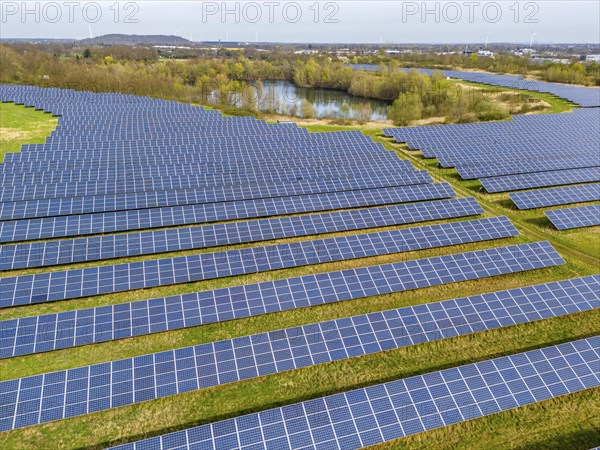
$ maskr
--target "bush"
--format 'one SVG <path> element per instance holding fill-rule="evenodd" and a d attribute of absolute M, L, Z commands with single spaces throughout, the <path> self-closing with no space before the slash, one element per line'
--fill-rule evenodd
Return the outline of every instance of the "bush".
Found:
<path fill-rule="evenodd" d="M 301 107 L 301 113 L 303 118 L 307 119 L 311 119 L 316 117 L 316 111 L 312 104 L 307 100 L 303 100 Z"/>
<path fill-rule="evenodd" d="M 360 123 L 358 124 L 363 124 L 369 121 L 372 115 L 372 107 L 367 103 L 362 103 L 355 109 L 355 114 L 354 112 L 355 119 Z"/>
<path fill-rule="evenodd" d="M 395 125 L 404 126 L 408 125 L 411 121 L 420 119 L 422 116 L 423 105 L 420 96 L 416 93 L 403 93 L 394 101 L 388 112 L 388 118 L 393 121 Z"/>
<path fill-rule="evenodd" d="M 479 120 L 484 121 L 501 120 L 505 119 L 509 117 L 509 112 L 506 108 L 501 105 L 488 102 L 480 102 L 477 108 L 476 115 Z"/>

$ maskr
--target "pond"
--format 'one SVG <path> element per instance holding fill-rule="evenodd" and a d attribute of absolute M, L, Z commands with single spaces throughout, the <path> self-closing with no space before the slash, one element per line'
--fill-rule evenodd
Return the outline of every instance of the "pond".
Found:
<path fill-rule="evenodd" d="M 327 89 L 298 87 L 287 81 L 268 80 L 263 82 L 261 87 L 260 83 L 255 83 L 250 91 L 240 94 L 236 94 L 236 98 L 233 103 L 237 106 L 243 108 L 251 103 L 259 111 L 263 112 L 302 117 L 306 116 L 306 108 L 305 101 L 309 102 L 314 110 L 314 116 L 318 118 L 353 119 L 364 118 L 372 121 L 387 120 L 386 112 L 389 104 L 384 101 L 353 96 L 341 91 Z"/>

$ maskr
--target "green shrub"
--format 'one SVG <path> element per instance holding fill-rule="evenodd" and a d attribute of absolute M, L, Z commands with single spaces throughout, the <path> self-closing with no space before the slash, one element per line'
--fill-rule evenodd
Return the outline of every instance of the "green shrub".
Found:
<path fill-rule="evenodd" d="M 417 93 L 403 93 L 394 101 L 388 112 L 388 118 L 393 121 L 395 125 L 404 126 L 408 125 L 411 121 L 420 119 L 422 116 L 423 106 L 421 98 Z"/>

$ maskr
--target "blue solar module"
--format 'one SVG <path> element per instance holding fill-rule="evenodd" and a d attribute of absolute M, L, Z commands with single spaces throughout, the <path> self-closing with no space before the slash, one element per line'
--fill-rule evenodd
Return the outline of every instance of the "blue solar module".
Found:
<path fill-rule="evenodd" d="M 509 196 L 520 210 L 561 205 L 600 200 L 600 184 L 594 184 L 580 185 L 548 189 L 518 192 L 509 194 Z"/>
<path fill-rule="evenodd" d="M 595 205 L 545 211 L 544 213 L 557 229 L 562 230 L 594 226 L 600 225 L 600 204 Z"/>
<path fill-rule="evenodd" d="M 2 357 L 57 349 L 148 334 L 300 308 L 469 280 L 554 266 L 565 263 L 548 242 L 542 242 L 384 265 L 281 280 L 182 295 L 93 308 L 3 322 L 0 329 Z"/>
<path fill-rule="evenodd" d="M 298 180 L 282 183 L 257 183 L 198 188 L 201 184 L 197 175 L 143 179 L 126 179 L 117 181 L 101 180 L 90 182 L 79 182 L 55 184 L 37 184 L 4 186 L 0 187 L 0 202 L 71 197 L 105 196 L 113 194 L 121 194 L 120 198 L 129 198 L 124 194 L 159 191 L 159 195 L 187 195 L 188 190 L 203 203 L 296 195 L 396 186 L 427 183 L 433 181 L 426 171 L 412 171 L 387 177 L 382 174 L 373 175 L 365 174 L 352 178 L 336 178 L 312 181 L 308 180 Z"/>
<path fill-rule="evenodd" d="M 26 184 L 43 183 L 47 184 L 91 181 L 99 179 L 118 180 L 134 177 L 140 179 L 198 174 L 200 184 L 209 186 L 247 183 L 254 182 L 278 182 L 302 180 L 318 180 L 332 178 L 348 178 L 357 177 L 366 172 L 372 174 L 380 172 L 385 176 L 391 177 L 395 173 L 410 172 L 414 170 L 410 164 L 398 159 L 394 162 L 390 161 L 362 165 L 346 166 L 336 164 L 332 161 L 327 165 L 327 159 L 323 158 L 322 165 L 294 168 L 278 168 L 267 165 L 255 170 L 248 168 L 244 171 L 232 171 L 216 172 L 208 171 L 200 165 L 176 165 L 145 167 L 137 167 L 130 165 L 120 166 L 111 170 L 91 169 L 75 171 L 55 171 L 0 174 L 0 182 L 6 184 Z M 369 162 L 372 158 L 364 159 Z"/>
<path fill-rule="evenodd" d="M 275 149 L 269 149 L 269 154 L 250 152 L 239 153 L 235 159 L 213 159 L 213 152 L 197 153 L 166 152 L 171 149 L 162 149 L 167 154 L 149 155 L 127 158 L 111 158 L 101 159 L 80 157 L 39 161 L 19 162 L 13 157 L 11 162 L 0 166 L 0 174 L 33 174 L 57 172 L 68 175 L 72 178 L 94 173 L 100 173 L 116 177 L 123 169 L 132 170 L 134 174 L 138 172 L 144 177 L 166 175 L 171 169 L 183 173 L 194 173 L 199 170 L 203 176 L 227 173 L 233 173 L 243 177 L 250 175 L 257 176 L 268 171 L 299 171 L 317 169 L 320 163 L 336 164 L 336 167 L 324 168 L 330 174 L 351 171 L 358 168 L 368 170 L 383 169 L 387 166 L 398 171 L 414 171 L 409 161 L 399 159 L 392 153 L 379 152 L 376 142 L 365 146 L 374 151 L 370 158 L 364 158 L 364 151 L 348 150 L 341 153 L 342 149 L 346 150 L 347 145 L 339 146 L 332 144 L 327 145 L 327 152 L 308 154 L 299 159 L 296 153 L 289 151 L 279 152 Z M 313 139 L 305 143 L 297 142 L 298 147 L 313 146 Z M 235 151 L 224 146 L 220 151 Z M 185 165 L 187 170 L 180 170 Z M 245 163 L 244 159 L 252 159 Z"/>
<path fill-rule="evenodd" d="M 115 450 L 253 449 L 257 450 L 328 449 L 353 450 L 465 421 L 572 393 L 600 386 L 599 363 L 600 336 L 594 337 L 448 369 L 372 386 L 221 421 L 114 447 Z"/>
<path fill-rule="evenodd" d="M 106 233 L 222 221 L 265 217 L 281 215 L 380 205 L 454 197 L 455 193 L 448 183 L 437 183 L 368 190 L 339 192 L 292 197 L 285 197 L 234 202 L 194 205 L 82 215 L 0 222 L 0 242 L 13 242 L 42 239 Z"/>
<path fill-rule="evenodd" d="M 0 246 L 0 270 L 11 270 L 108 259 L 212 247 L 328 233 L 404 224 L 447 218 L 454 218 L 482 214 L 483 210 L 476 200 L 470 197 L 419 203 L 412 203 L 385 207 L 351 210 L 337 212 L 276 218 L 242 222 L 234 222 L 200 227 L 178 228 L 163 230 L 34 243 L 26 243 Z"/>
<path fill-rule="evenodd" d="M 6 411 L 0 418 L 0 430 L 60 419 L 190 391 L 324 363 L 466 334 L 578 312 L 600 307 L 600 276 L 548 284 L 369 314 L 216 342 L 30 377 L 0 383 L 0 396 L 10 397 L 0 404 L 0 411 Z M 37 417 L 27 415 L 34 403 L 38 405 Z M 575 298 L 571 298 L 567 291 L 572 292 Z M 29 389 L 38 386 L 34 393 Z"/>
<path fill-rule="evenodd" d="M 559 159 L 558 154 L 545 160 L 538 160 L 531 162 L 521 161 L 517 163 L 513 161 L 494 163 L 483 161 L 475 163 L 471 162 L 460 166 L 456 168 L 461 178 L 466 180 L 516 174 L 533 173 L 546 171 L 563 170 L 585 168 L 596 166 L 599 162 L 598 156 L 594 155 L 578 157 L 568 157 L 564 159 Z"/>
<path fill-rule="evenodd" d="M 581 183 L 594 182 L 600 182 L 600 167 L 591 167 L 593 168 L 576 169 L 513 175 L 497 177 L 483 178 L 480 181 L 485 189 L 489 193 L 495 193 L 543 187 L 557 186 Z"/>
<path fill-rule="evenodd" d="M 338 162 L 342 166 L 356 165 L 361 167 L 373 163 L 388 162 L 401 168 L 411 166 L 408 161 L 399 159 L 392 153 L 386 152 L 380 143 L 376 143 L 366 136 L 353 135 L 348 139 L 343 138 L 339 140 L 326 139 L 320 134 L 312 133 L 294 141 L 294 145 L 291 149 L 286 136 L 262 138 L 244 136 L 234 141 L 227 139 L 192 140 L 185 143 L 170 139 L 161 141 L 143 139 L 123 142 L 107 146 L 105 141 L 101 143 L 83 144 L 71 149 L 65 144 L 52 149 L 52 144 L 37 144 L 34 152 L 31 148 L 16 155 L 11 156 L 5 165 L 0 166 L 0 174 L 59 171 L 64 172 L 94 169 L 111 170 L 123 165 L 130 165 L 138 168 L 187 164 L 195 166 L 200 164 L 206 172 L 243 172 L 259 170 L 260 168 L 275 169 L 288 169 L 314 166 L 320 161 Z M 371 158 L 364 158 L 365 150 L 372 151 Z M 139 150 L 142 143 L 146 145 L 144 151 Z M 302 158 L 299 149 L 304 154 Z"/>
<path fill-rule="evenodd" d="M 518 231 L 506 217 L 494 217 L 484 219 L 341 237 L 203 254 L 73 270 L 0 278 L 0 290 L 3 294 L 0 300 L 0 308 L 69 299 L 226 277 L 330 262 L 361 258 L 510 237 L 518 235 Z"/>
<path fill-rule="evenodd" d="M 198 190 L 194 189 L 170 191 L 159 191 L 80 197 L 68 197 L 16 202 L 4 202 L 0 204 L 0 220 L 16 220 L 28 218 L 61 216 L 116 211 L 196 204 L 213 203 L 224 201 L 238 201 L 278 197 L 286 197 L 300 195 L 320 194 L 350 190 L 395 187 L 428 183 L 432 178 L 425 172 L 414 172 L 412 173 L 399 173 L 394 181 L 384 182 L 384 177 L 377 181 L 357 183 L 346 183 L 347 189 L 332 188 L 323 183 L 313 183 L 309 186 L 297 186 L 292 183 L 287 183 L 285 187 L 273 185 L 263 189 L 253 186 L 221 189 L 228 192 L 221 196 L 211 196 L 212 192 L 202 189 Z"/>
<path fill-rule="evenodd" d="M 332 321 L 263 335 L 268 336 L 282 335 L 289 338 L 310 335 L 318 337 L 309 342 L 332 342 L 341 337 L 337 334 L 328 332 L 336 329 L 340 331 L 345 345 L 354 342 L 346 331 L 341 331 L 350 326 L 370 325 L 380 337 L 391 337 L 394 346 L 411 345 L 430 340 L 439 339 L 472 332 L 592 309 L 600 308 L 600 275 L 591 276 L 495 292 L 425 305 Z M 129 315 L 129 309 L 118 308 L 119 320 L 114 316 L 111 323 L 105 309 L 97 308 L 0 321 L 0 359 L 78 346 L 153 333 L 153 326 L 166 322 L 164 317 L 146 316 L 151 321 L 140 322 L 131 330 L 136 314 Z M 186 308 L 171 320 L 167 317 L 167 329 L 172 330 L 190 326 L 187 321 L 197 317 L 198 311 Z M 357 356 L 358 349 L 354 348 L 342 357 Z M 234 338 L 232 348 L 247 340 Z M 327 339 L 318 336 L 328 330 Z M 386 347 L 377 347 L 369 351 L 381 351 Z M 366 328 L 363 333 L 372 333 L 372 329 Z M 257 343 L 265 340 L 252 338 Z"/>

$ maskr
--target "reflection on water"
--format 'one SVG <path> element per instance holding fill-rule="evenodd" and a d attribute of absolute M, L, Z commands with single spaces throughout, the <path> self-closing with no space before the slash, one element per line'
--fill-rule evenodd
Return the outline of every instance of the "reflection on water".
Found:
<path fill-rule="evenodd" d="M 229 103 L 244 109 L 253 109 L 263 112 L 301 117 L 307 116 L 307 107 L 305 101 L 309 102 L 314 110 L 314 116 L 318 118 L 385 120 L 388 103 L 379 100 L 355 97 L 341 91 L 325 89 L 296 87 L 293 83 L 285 81 L 265 81 L 261 83 L 257 83 L 243 92 L 236 93 L 229 99 Z"/>

